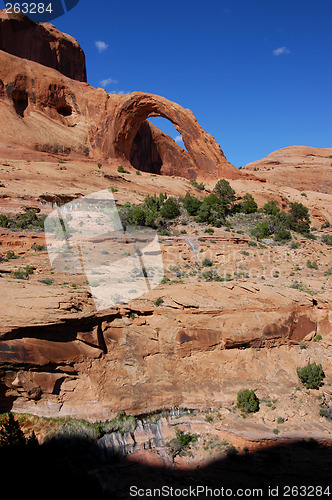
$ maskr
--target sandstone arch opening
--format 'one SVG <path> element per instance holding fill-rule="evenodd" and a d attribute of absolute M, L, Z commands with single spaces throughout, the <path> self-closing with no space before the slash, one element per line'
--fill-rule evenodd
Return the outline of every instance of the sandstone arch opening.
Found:
<path fill-rule="evenodd" d="M 178 154 L 181 154 L 181 146 L 179 143 L 183 144 L 182 137 L 170 121 L 162 117 L 154 117 L 146 120 L 142 123 L 135 137 L 131 148 L 130 157 L 130 162 L 135 169 L 159 175 L 163 173 L 163 168 L 165 162 L 167 165 L 167 154 L 170 149 L 174 149 Z"/>

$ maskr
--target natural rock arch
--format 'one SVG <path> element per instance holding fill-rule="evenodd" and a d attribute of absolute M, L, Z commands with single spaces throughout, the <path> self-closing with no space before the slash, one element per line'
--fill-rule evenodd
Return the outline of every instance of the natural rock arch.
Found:
<path fill-rule="evenodd" d="M 112 119 L 108 127 L 107 137 L 105 143 L 105 156 L 122 158 L 130 162 L 131 148 L 138 131 L 147 118 L 159 116 L 168 119 L 180 133 L 192 162 L 193 170 L 190 177 L 212 177 L 217 178 L 225 175 L 229 178 L 237 176 L 237 171 L 226 159 L 219 145 L 211 135 L 205 132 L 199 124 L 191 111 L 179 105 L 160 96 L 141 92 L 134 92 L 117 100 Z"/>

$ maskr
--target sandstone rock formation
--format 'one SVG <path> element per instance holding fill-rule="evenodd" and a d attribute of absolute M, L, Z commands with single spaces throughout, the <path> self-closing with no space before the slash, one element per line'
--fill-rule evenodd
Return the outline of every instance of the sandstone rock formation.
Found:
<path fill-rule="evenodd" d="M 124 97 L 120 96 L 115 108 L 114 115 L 109 131 L 108 143 L 110 147 L 111 156 L 125 158 L 130 160 L 132 145 L 142 123 L 147 117 L 159 116 L 169 119 L 181 135 L 194 167 L 186 172 L 189 178 L 203 177 L 216 179 L 222 177 L 237 178 L 240 174 L 226 159 L 220 147 L 212 136 L 203 130 L 190 110 L 186 110 L 179 105 L 159 96 L 136 92 Z M 173 165 L 173 173 L 177 172 L 176 162 L 182 160 L 175 157 L 170 161 Z"/>
<path fill-rule="evenodd" d="M 312 191 L 327 194 L 332 194 L 332 148 L 317 148 L 305 146 L 291 146 L 273 152 L 264 158 L 260 160 L 250 163 L 243 167 L 243 171 L 249 171 L 257 178 L 263 180 L 282 186 L 290 186 L 300 191 Z"/>
<path fill-rule="evenodd" d="M 76 40 L 72 37 L 57 30 L 52 24 L 46 23 L 36 23 L 23 14 L 8 14 L 4 11 L 0 11 L 0 50 L 12 54 L 21 58 L 37 62 L 45 66 L 53 68 L 68 77 L 79 81 L 86 82 L 87 78 L 84 52 Z"/>
<path fill-rule="evenodd" d="M 324 386 L 314 394 L 297 390 L 300 383 L 295 369 L 311 360 L 323 364 L 327 383 L 331 380 L 332 302 L 329 289 L 331 280 L 331 247 L 322 241 L 322 235 L 331 234 L 327 225 L 321 230 L 321 223 L 331 218 L 331 198 L 328 187 L 331 150 L 316 150 L 313 158 L 306 156 L 318 172 L 315 188 L 309 191 L 309 164 L 300 162 L 293 170 L 290 157 L 284 162 L 271 158 L 262 170 L 248 166 L 239 171 L 229 164 L 214 139 L 203 131 L 190 111 L 160 96 L 137 92 L 127 95 L 108 95 L 106 91 L 65 76 L 53 68 L 0 50 L 0 213 L 15 216 L 29 207 L 46 214 L 58 205 L 102 189 L 112 190 L 117 205 L 142 202 L 148 194 L 165 193 L 182 198 L 187 192 L 202 197 L 210 192 L 219 177 L 229 178 L 239 198 L 248 192 L 253 194 L 260 208 L 269 199 L 275 199 L 281 208 L 287 209 L 291 201 L 304 201 L 317 228 L 317 241 L 297 234 L 291 242 L 280 244 L 273 241 L 252 241 L 247 216 L 232 221 L 233 227 L 214 228 L 212 235 L 184 211 L 171 229 L 175 234 L 160 237 L 166 279 L 158 288 L 127 304 L 97 312 L 85 277 L 51 269 L 42 233 L 1 228 L 0 239 L 0 409 L 46 416 L 70 416 L 92 420 L 112 419 L 120 409 L 136 415 L 174 407 L 204 409 L 213 407 L 220 414 L 219 429 L 223 440 L 228 427 L 241 433 L 240 446 L 248 445 L 242 439 L 275 439 L 276 412 L 266 405 L 256 416 L 245 419 L 236 411 L 236 392 L 246 387 L 255 389 L 261 401 L 278 400 L 280 415 L 290 419 L 288 432 L 311 433 L 314 421 L 316 432 L 328 437 L 328 423 L 320 421 L 316 394 L 322 394 Z M 104 440 L 135 452 L 134 441 L 143 447 L 158 445 L 151 429 L 139 426 L 134 435 L 109 437 Z M 187 152 L 145 119 L 160 115 L 171 121 L 183 137 Z M 181 425 L 192 432 L 210 432 L 207 421 L 186 424 L 182 418 Z M 205 179 L 206 190 L 199 191 L 187 179 Z M 30 265 L 33 273 L 23 280 L 16 271 Z M 174 436 L 166 427 L 156 435 Z M 116 169 L 121 163 L 130 173 L 120 173 Z M 132 166 L 144 172 L 133 176 Z M 316 267 L 305 266 L 308 260 L 316 263 Z M 107 266 L 111 249 L 104 254 Z M 308 189 L 305 198 L 299 189 Z M 306 176 L 301 179 L 302 165 Z"/>
<path fill-rule="evenodd" d="M 37 25 L 20 14 L 9 19 L 2 13 L 0 19 L 0 108 L 2 118 L 0 128 L 2 143 L 23 146 L 45 152 L 83 155 L 100 160 L 115 159 L 129 167 L 132 161 L 136 168 L 146 171 L 148 164 L 153 172 L 169 175 L 184 176 L 191 179 L 214 179 L 222 177 L 233 178 L 241 177 L 241 173 L 227 161 L 220 147 L 212 136 L 206 133 L 197 122 L 192 112 L 160 96 L 139 92 L 128 95 L 108 95 L 105 90 L 97 89 L 76 80 L 85 80 L 80 47 L 72 38 L 61 34 L 50 25 Z M 170 120 L 182 136 L 188 152 L 183 150 L 170 138 L 145 123 L 146 118 L 159 115 Z M 17 46 L 12 33 L 13 28 L 19 33 Z M 138 146 L 139 141 L 145 150 L 140 153 Z M 47 40 L 39 43 L 42 34 Z"/>
<path fill-rule="evenodd" d="M 265 372 L 264 381 L 270 380 L 275 384 L 286 384 L 297 379 L 293 360 L 284 358 L 281 364 L 276 359 L 264 368 L 267 347 L 297 344 L 309 335 L 329 337 L 331 330 L 329 306 L 324 300 L 316 302 L 295 290 L 286 295 L 283 290 L 243 283 L 231 284 L 202 283 L 195 285 L 176 285 L 149 293 L 146 297 L 132 301 L 130 306 L 122 306 L 98 313 L 94 313 L 89 295 L 54 287 L 46 296 L 41 296 L 42 284 L 31 284 L 24 289 L 14 282 L 10 282 L 3 292 L 1 306 L 6 312 L 1 328 L 0 355 L 0 366 L 2 373 L 1 405 L 19 411 L 48 416 L 65 415 L 91 419 L 106 419 L 116 414 L 119 408 L 135 414 L 145 413 L 175 406 L 194 408 L 221 404 L 235 395 L 236 388 L 247 381 L 251 383 L 256 369 Z M 165 301 L 156 309 L 154 302 L 159 295 Z M 238 311 L 246 309 L 245 319 Z"/>

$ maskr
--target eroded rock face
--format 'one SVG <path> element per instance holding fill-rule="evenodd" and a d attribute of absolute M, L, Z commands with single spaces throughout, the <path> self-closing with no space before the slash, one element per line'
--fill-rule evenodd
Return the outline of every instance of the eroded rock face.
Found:
<path fill-rule="evenodd" d="M 290 352 L 280 350 L 280 346 L 291 347 L 306 338 L 321 334 L 327 339 L 331 331 L 331 304 L 319 302 L 314 306 L 312 299 L 295 290 L 286 295 L 283 289 L 272 289 L 265 285 L 256 286 L 246 283 L 230 284 L 202 283 L 195 285 L 176 285 L 152 292 L 144 298 L 135 300 L 128 306 L 122 306 L 94 314 L 89 300 L 84 301 L 84 293 L 75 298 L 75 293 L 53 290 L 44 297 L 38 296 L 37 285 L 31 288 L 29 295 L 14 283 L 9 284 L 2 300 L 7 320 L 2 325 L 0 342 L 1 408 L 49 416 L 70 415 L 77 418 L 106 419 L 121 409 L 134 414 L 138 414 L 176 406 L 195 408 L 220 405 L 226 399 L 235 396 L 241 385 L 257 384 L 257 379 L 276 386 L 296 383 L 296 360 Z M 30 309 L 32 296 L 38 314 L 38 320 Z M 162 296 L 164 301 L 160 307 L 155 306 L 156 296 Z M 330 369 L 325 362 L 327 377 Z M 8 308 L 9 300 L 14 306 Z M 241 312 L 246 309 L 245 318 Z"/>
<path fill-rule="evenodd" d="M 134 92 L 128 95 L 109 95 L 104 89 L 96 89 L 86 84 L 86 75 L 84 53 L 74 38 L 57 31 L 51 24 L 36 24 L 25 16 L 20 14 L 8 16 L 2 11 L 0 17 L 0 109 L 1 115 L 0 132 L 2 144 L 25 146 L 43 152 L 85 155 L 98 160 L 117 159 L 125 166 L 160 174 L 182 176 L 191 179 L 214 180 L 223 177 L 234 179 L 244 176 L 228 162 L 214 138 L 203 130 L 190 110 L 159 96 L 141 92 Z M 169 137 L 144 120 L 154 116 L 163 117 L 171 121 L 182 136 L 187 151 L 183 150 Z"/>
<path fill-rule="evenodd" d="M 79 81 L 86 82 L 87 77 L 84 52 L 76 40 L 72 37 L 57 30 L 52 24 L 46 23 L 36 23 L 23 14 L 12 14 L 8 15 L 5 11 L 0 11 L 0 50 L 4 51 L 24 59 L 30 60 L 55 69 L 66 76 Z"/>
<path fill-rule="evenodd" d="M 181 135 L 189 156 L 193 163 L 193 169 L 188 169 L 189 178 L 203 177 L 217 179 L 221 177 L 235 178 L 239 176 L 238 172 L 226 159 L 220 147 L 212 136 L 204 131 L 199 124 L 191 111 L 160 96 L 138 92 L 135 92 L 127 96 L 120 96 L 115 108 L 111 125 L 108 130 L 108 143 L 111 156 L 125 158 L 130 161 L 133 142 L 142 124 L 147 118 L 159 116 L 170 120 Z M 178 171 L 179 167 L 176 167 L 176 161 L 181 159 L 177 156 L 172 162 L 174 170 Z"/>

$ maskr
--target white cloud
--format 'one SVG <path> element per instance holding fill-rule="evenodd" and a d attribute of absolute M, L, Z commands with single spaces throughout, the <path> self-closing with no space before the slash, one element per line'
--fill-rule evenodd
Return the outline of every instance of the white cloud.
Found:
<path fill-rule="evenodd" d="M 106 42 L 102 41 L 95 41 L 95 45 L 100 53 L 104 52 L 109 46 Z"/>
<path fill-rule="evenodd" d="M 273 55 L 277 56 L 285 54 L 290 54 L 290 50 L 285 46 L 281 47 L 280 47 L 274 50 L 273 51 Z"/>
<path fill-rule="evenodd" d="M 114 90 L 108 93 L 111 94 L 115 94 L 122 95 L 129 94 L 132 92 L 130 91 L 118 90 Z"/>
<path fill-rule="evenodd" d="M 110 78 L 106 78 L 108 79 L 104 79 L 99 82 L 99 83 L 103 88 L 109 86 L 111 84 L 117 84 L 118 82 L 117 80 Z"/>
<path fill-rule="evenodd" d="M 174 140 L 177 144 L 178 143 L 183 142 L 182 137 L 183 136 L 179 135 L 175 137 Z"/>

